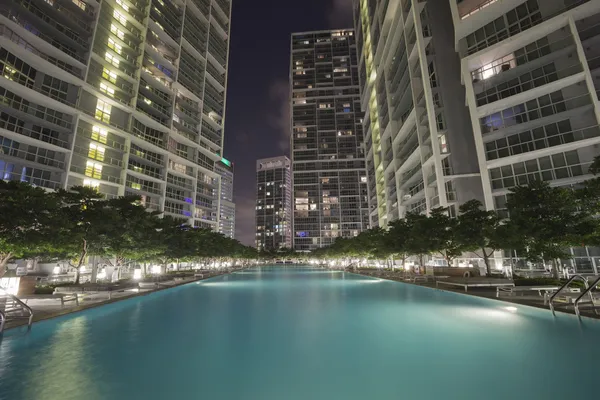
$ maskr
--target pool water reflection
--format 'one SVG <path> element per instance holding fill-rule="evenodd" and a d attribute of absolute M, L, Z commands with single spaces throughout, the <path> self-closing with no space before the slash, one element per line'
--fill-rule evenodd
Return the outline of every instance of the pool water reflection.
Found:
<path fill-rule="evenodd" d="M 600 357 L 600 322 L 585 319 L 581 324 L 574 316 L 560 315 L 555 318 L 547 311 L 340 272 L 301 267 L 280 266 L 259 268 L 203 281 L 34 325 L 32 332 L 25 335 L 17 331 L 8 331 L 0 345 L 0 399 L 62 399 L 179 399 L 242 400 L 467 399 L 565 399 L 594 396 L 595 367 Z"/>

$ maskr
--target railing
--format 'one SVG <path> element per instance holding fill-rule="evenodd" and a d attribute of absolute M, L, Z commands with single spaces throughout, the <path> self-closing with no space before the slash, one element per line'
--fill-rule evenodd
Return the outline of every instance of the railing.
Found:
<path fill-rule="evenodd" d="M 575 299 L 574 304 L 574 309 L 577 316 L 580 317 L 579 303 L 580 303 L 583 298 L 587 295 L 589 295 L 591 303 L 592 303 L 591 307 L 586 307 L 594 309 L 595 314 L 598 314 L 597 310 L 600 306 L 595 305 L 593 296 L 591 292 L 600 282 L 600 277 L 598 277 L 586 290 L 582 292 L 580 296 Z"/>
<path fill-rule="evenodd" d="M 89 159 L 103 163 L 121 167 L 123 166 L 123 161 L 109 156 L 98 155 L 98 152 L 93 148 L 91 152 L 89 148 L 76 145 L 74 147 L 74 152 L 79 155 Z"/>
<path fill-rule="evenodd" d="M 559 51 L 574 44 L 573 36 L 569 35 L 560 39 L 550 42 L 525 53 L 517 55 L 514 52 L 508 55 L 496 59 L 482 67 L 471 72 L 473 82 L 485 80 L 501 73 L 509 69 L 515 68 L 526 64 L 534 60 Z"/>
<path fill-rule="evenodd" d="M 58 139 L 43 133 L 43 129 L 42 128 L 38 131 L 31 129 L 26 128 L 16 125 L 10 124 L 11 130 L 8 126 L 10 125 L 6 124 L 0 123 L 0 129 L 4 129 L 8 131 L 12 132 L 28 137 L 38 140 L 42 142 L 52 144 L 60 147 L 66 149 L 70 149 L 70 144 L 66 141 Z"/>
<path fill-rule="evenodd" d="M 553 314 L 553 315 L 557 315 L 555 313 L 554 301 L 556 297 L 574 281 L 576 280 L 580 280 L 584 283 L 585 289 L 584 293 L 588 292 L 589 287 L 587 278 L 586 278 L 581 275 L 573 275 L 570 279 L 555 292 L 550 298 L 549 303 L 549 307 Z"/>
<path fill-rule="evenodd" d="M 483 86 L 484 91 L 477 95 L 477 107 L 493 103 L 502 99 L 508 98 L 517 94 L 526 92 L 533 89 L 567 77 L 578 73 L 583 70 L 581 63 L 577 63 L 561 69 L 549 71 L 539 76 L 533 76 L 533 71 L 540 70 L 551 65 L 554 66 L 554 62 L 524 73 L 529 74 L 532 78 L 522 81 L 518 78 L 519 83 L 514 84 L 506 87 L 501 87 L 503 83 L 496 82 L 488 87 L 484 81 Z"/>
<path fill-rule="evenodd" d="M 472 15 L 476 13 L 482 9 L 496 2 L 498 0 L 484 0 L 483 2 L 470 9 L 465 12 L 461 12 L 460 8 L 459 6 L 459 11 L 460 19 L 463 20 Z"/>
<path fill-rule="evenodd" d="M 525 104 L 520 104 L 484 117 L 480 119 L 481 128 L 483 134 L 493 132 L 501 129 L 520 124 L 562 112 L 585 106 L 591 104 L 590 93 L 585 94 L 553 102 L 549 104 L 544 104 L 540 105 L 536 108 L 529 108 L 525 111 L 515 114 L 514 109 L 518 107 L 525 107 Z M 533 99 L 539 103 L 542 98 L 548 96 L 542 96 L 544 97 Z M 553 101 L 552 96 L 555 92 L 550 94 L 550 100 Z M 503 114 L 506 114 L 506 120 L 505 118 Z"/>
<path fill-rule="evenodd" d="M 6 318 L 3 311 L 1 309 L 0 312 L 0 335 L 1 335 L 4 329 L 4 325 L 5 325 Z"/>
<path fill-rule="evenodd" d="M 30 329 L 33 321 L 33 310 L 14 295 L 8 293 L 4 288 L 0 288 L 0 296 L 4 296 L 4 309 L 1 317 L 2 319 L 0 333 L 1 333 L 6 321 L 13 319 L 28 319 L 28 329 Z"/>

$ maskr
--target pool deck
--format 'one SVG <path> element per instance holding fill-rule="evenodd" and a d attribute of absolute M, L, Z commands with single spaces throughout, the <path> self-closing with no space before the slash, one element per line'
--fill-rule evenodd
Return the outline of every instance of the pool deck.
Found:
<path fill-rule="evenodd" d="M 48 300 L 41 295 L 39 299 L 29 298 L 27 302 L 34 312 L 33 323 L 89 309 L 117 302 L 123 300 L 145 295 L 179 286 L 193 282 L 199 281 L 231 273 L 229 272 L 220 272 L 201 277 L 192 277 L 181 280 L 164 281 L 159 283 L 156 288 L 150 289 L 132 288 L 117 292 L 112 292 L 111 297 L 108 298 L 107 292 L 88 294 L 79 300 L 79 306 L 72 302 L 66 302 L 63 307 L 60 301 L 54 300 Z M 27 320 L 18 320 L 7 323 L 4 331 L 14 328 L 27 325 Z"/>
<path fill-rule="evenodd" d="M 382 279 L 425 287 L 435 290 L 447 291 L 464 295 L 482 297 L 509 303 L 524 305 L 543 309 L 551 312 L 548 306 L 544 301 L 544 297 L 534 292 L 528 294 L 524 293 L 516 295 L 498 297 L 496 287 L 481 287 L 469 286 L 468 292 L 464 290 L 463 286 L 459 285 L 455 286 L 451 285 L 437 286 L 435 281 L 411 281 L 407 280 L 401 275 L 388 272 L 382 273 L 376 272 L 372 273 L 364 271 L 357 271 L 351 273 Z M 479 277 L 469 278 L 473 283 L 482 282 L 503 282 L 509 280 L 505 279 Z M 600 316 L 592 312 L 582 310 L 581 315 L 589 318 L 600 319 Z M 561 307 L 556 309 L 557 312 L 575 314 L 574 309 Z M 465 278 L 460 278 L 461 282 Z M 454 279 L 459 280 L 459 278 Z"/>

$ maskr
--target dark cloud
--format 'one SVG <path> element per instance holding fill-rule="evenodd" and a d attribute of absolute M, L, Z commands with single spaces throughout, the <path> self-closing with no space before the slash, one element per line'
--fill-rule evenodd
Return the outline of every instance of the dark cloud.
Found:
<path fill-rule="evenodd" d="M 347 28 L 352 27 L 353 23 L 353 17 L 352 13 L 353 7 L 353 0 L 331 0 L 330 11 L 328 15 L 328 20 L 332 27 L 339 28 Z"/>
<path fill-rule="evenodd" d="M 277 144 L 283 155 L 289 152 L 290 140 L 290 93 L 289 82 L 286 80 L 276 80 L 269 85 L 269 99 L 271 104 L 272 114 L 269 114 L 267 119 L 269 123 L 278 133 Z"/>
<path fill-rule="evenodd" d="M 236 205 L 236 229 L 235 238 L 244 244 L 254 246 L 255 234 L 255 201 L 254 197 L 247 196 L 237 200 Z"/>

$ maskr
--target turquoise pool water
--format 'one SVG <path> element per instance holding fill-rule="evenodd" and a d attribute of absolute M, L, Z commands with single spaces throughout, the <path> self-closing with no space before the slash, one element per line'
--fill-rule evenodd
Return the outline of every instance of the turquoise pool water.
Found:
<path fill-rule="evenodd" d="M 559 399 L 596 398 L 598 390 L 594 388 L 600 356 L 600 322 L 563 315 L 553 318 L 550 312 L 509 304 L 339 272 L 299 268 L 267 267 L 195 283 L 34 325 L 30 334 L 9 330 L 0 344 L 0 400 L 128 399 L 286 400 L 473 399 Z"/>

